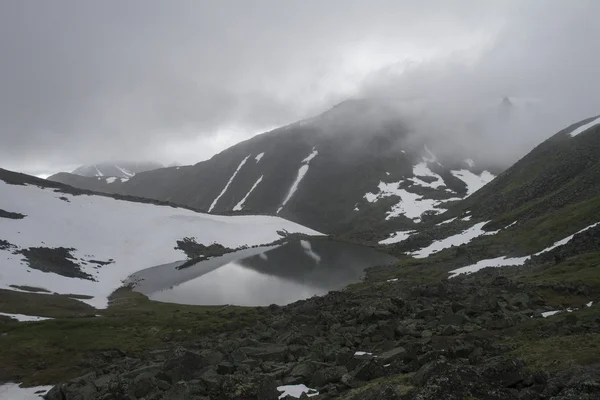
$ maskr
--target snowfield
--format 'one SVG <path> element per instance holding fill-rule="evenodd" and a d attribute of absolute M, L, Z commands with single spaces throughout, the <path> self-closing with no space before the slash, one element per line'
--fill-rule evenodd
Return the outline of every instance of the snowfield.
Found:
<path fill-rule="evenodd" d="M 600 117 L 596 118 L 590 122 L 570 132 L 570 137 L 574 137 L 582 133 L 599 124 L 600 124 Z"/>
<path fill-rule="evenodd" d="M 501 257 L 493 259 L 487 259 L 481 260 L 474 264 L 463 267 L 450 271 L 450 279 L 464 273 L 469 274 L 488 267 L 492 267 L 515 266 L 524 265 L 526 261 L 527 261 L 533 257 L 531 255 L 522 257 L 514 258 Z M 552 245 L 534 254 L 533 256 L 537 256 L 552 250 L 557 247 L 567 244 L 576 235 L 600 225 L 600 221 L 583 229 L 556 242 Z M 514 225 L 518 221 L 515 221 L 503 229 L 506 229 Z"/>
<path fill-rule="evenodd" d="M 43 386 L 24 388 L 19 387 L 19 384 L 13 383 L 6 383 L 0 386 L 0 399 L 5 400 L 39 400 L 54 386 Z"/>
<path fill-rule="evenodd" d="M 311 152 L 303 161 L 302 159 L 302 164 L 298 171 L 297 177 L 290 188 L 286 197 L 283 201 L 280 207 L 278 208 L 277 213 L 278 214 L 292 197 L 296 191 L 300 183 L 308 171 L 310 162 L 312 159 L 318 155 L 318 151 L 314 146 Z"/>
<path fill-rule="evenodd" d="M 95 307 L 102 308 L 107 306 L 107 296 L 114 290 L 131 274 L 142 269 L 187 258 L 182 251 L 174 249 L 176 241 L 188 237 L 195 237 L 198 243 L 207 244 L 216 242 L 230 248 L 268 243 L 280 238 L 278 230 L 317 235 L 318 232 L 278 217 L 260 216 L 223 216 L 199 213 L 179 208 L 119 200 L 109 197 L 90 195 L 73 195 L 31 185 L 10 185 L 0 179 L 0 209 L 26 215 L 23 219 L 0 218 L 0 238 L 17 247 L 0 249 L 0 288 L 10 289 L 9 285 L 25 285 L 42 287 L 50 291 L 65 294 L 73 293 L 90 295 L 94 298 L 84 301 Z M 96 281 L 67 277 L 30 268 L 21 254 L 12 254 L 16 250 L 33 247 L 72 248 L 71 254 L 82 271 L 93 276 Z M 98 266 L 89 260 L 96 260 L 106 262 L 112 260 L 111 264 Z"/>
<path fill-rule="evenodd" d="M 457 246 L 468 243 L 475 238 L 484 235 L 493 235 L 499 231 L 493 231 L 487 232 L 482 230 L 482 227 L 490 221 L 486 221 L 474 225 L 461 233 L 448 237 L 444 239 L 435 241 L 431 245 L 409 254 L 416 258 L 425 258 L 432 254 L 453 246 Z"/>

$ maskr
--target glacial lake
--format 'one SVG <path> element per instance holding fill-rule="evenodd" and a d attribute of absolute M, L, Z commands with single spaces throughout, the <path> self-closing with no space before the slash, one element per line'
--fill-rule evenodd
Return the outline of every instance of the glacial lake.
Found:
<path fill-rule="evenodd" d="M 289 242 L 279 246 L 260 247 L 243 250 L 199 262 L 191 266 L 178 269 L 186 260 L 157 266 L 140 271 L 130 276 L 126 282 L 134 282 L 134 289 L 146 295 L 151 299 L 164 302 L 199 305 L 221 305 L 225 304 L 255 306 L 266 306 L 272 304 L 284 305 L 316 295 L 323 295 L 332 290 L 339 290 L 351 283 L 358 282 L 364 275 L 364 270 L 370 266 L 386 265 L 396 261 L 395 257 L 377 251 L 369 247 L 323 239 L 310 239 Z"/>

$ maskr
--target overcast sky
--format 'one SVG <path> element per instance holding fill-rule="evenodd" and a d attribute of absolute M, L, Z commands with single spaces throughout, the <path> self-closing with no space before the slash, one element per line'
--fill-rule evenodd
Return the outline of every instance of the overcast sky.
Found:
<path fill-rule="evenodd" d="M 255 134 L 313 115 L 348 97 L 391 95 L 455 98 L 463 96 L 517 96 L 541 98 L 552 102 L 555 124 L 600 113 L 600 23 L 600 2 L 595 0 L 419 1 L 384 0 L 212 1 L 109 0 L 89 2 L 75 0 L 37 1 L 5 0 L 0 2 L 0 166 L 35 174 L 74 168 L 77 164 L 110 160 L 154 160 L 166 163 L 192 164 Z M 542 133 L 530 134 L 535 141 Z"/>

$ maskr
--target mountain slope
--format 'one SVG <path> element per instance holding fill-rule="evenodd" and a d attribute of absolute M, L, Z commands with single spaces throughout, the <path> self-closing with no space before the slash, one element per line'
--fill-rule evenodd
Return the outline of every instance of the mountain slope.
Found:
<path fill-rule="evenodd" d="M 367 100 L 354 100 L 344 102 L 319 116 L 271 131 L 235 145 L 210 159 L 192 166 L 167 168 L 137 174 L 126 182 L 102 183 L 104 190 L 91 180 L 72 183 L 81 187 L 170 201 L 214 213 L 253 213 L 279 215 L 327 233 L 350 233 L 365 225 L 388 232 L 397 228 L 415 227 L 430 214 L 438 213 L 447 208 L 447 202 L 463 198 L 493 178 L 482 161 L 473 160 L 476 155 L 464 154 L 448 159 L 438 159 L 428 148 L 435 149 L 435 143 L 427 143 L 426 137 L 419 137 L 400 115 L 394 105 L 385 101 Z"/>
<path fill-rule="evenodd" d="M 72 174 L 81 176 L 92 177 L 112 177 L 129 178 L 138 173 L 165 167 L 161 164 L 156 162 L 121 162 L 117 163 L 103 162 L 105 163 L 83 165 L 74 170 Z"/>
<path fill-rule="evenodd" d="M 175 249 L 178 240 L 193 236 L 199 244 L 207 244 L 215 242 L 231 248 L 269 243 L 280 238 L 278 230 L 313 234 L 317 232 L 277 217 L 255 216 L 225 216 L 209 215 L 140 199 L 131 201 L 85 192 L 54 183 L 0 169 L 0 259 L 2 263 L 0 287 L 8 289 L 12 286 L 40 286 L 52 292 L 93 296 L 87 302 L 97 307 L 105 306 L 109 294 L 121 285 L 121 281 L 137 270 L 186 258 L 185 253 Z"/>

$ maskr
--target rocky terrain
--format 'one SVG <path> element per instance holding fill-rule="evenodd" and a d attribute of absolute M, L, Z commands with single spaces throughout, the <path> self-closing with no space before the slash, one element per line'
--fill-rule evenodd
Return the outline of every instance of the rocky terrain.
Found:
<path fill-rule="evenodd" d="M 87 361 L 89 373 L 53 388 L 45 397 L 50 400 L 86 399 L 277 399 L 280 395 L 277 387 L 303 384 L 319 393 L 312 399 L 396 399 L 400 400 L 467 399 L 596 399 L 600 394 L 600 364 L 587 363 L 586 358 L 598 357 L 598 349 L 582 349 L 580 345 L 588 345 L 600 337 L 600 321 L 596 306 L 587 307 L 582 302 L 576 312 L 565 311 L 546 319 L 542 314 L 555 309 L 539 292 L 540 287 L 511 279 L 493 271 L 436 283 L 418 284 L 400 279 L 372 283 L 365 287 L 330 293 L 326 296 L 298 302 L 285 307 L 271 306 L 262 310 L 260 319 L 253 324 L 226 333 L 202 335 L 190 342 L 173 344 L 165 337 L 165 349 L 157 349 L 139 357 L 116 349 L 103 351 Z M 553 288 L 598 299 L 599 289 L 584 286 L 568 288 L 559 286 Z"/>

